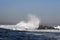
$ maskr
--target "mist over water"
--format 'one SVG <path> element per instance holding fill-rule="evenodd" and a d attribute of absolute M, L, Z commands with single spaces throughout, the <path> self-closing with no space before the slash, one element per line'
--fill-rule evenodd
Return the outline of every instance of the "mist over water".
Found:
<path fill-rule="evenodd" d="M 32 29 L 30 30 L 37 29 L 38 28 L 40 23 L 40 19 L 35 15 L 29 14 L 27 17 L 27 21 L 24 20 L 19 22 L 19 23 L 16 24 L 16 29 Z"/>

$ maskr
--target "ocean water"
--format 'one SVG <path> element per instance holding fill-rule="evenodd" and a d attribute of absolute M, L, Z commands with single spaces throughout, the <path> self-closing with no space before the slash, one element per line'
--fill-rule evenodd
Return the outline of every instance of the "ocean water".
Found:
<path fill-rule="evenodd" d="M 60 38 L 60 33 L 55 33 L 43 32 L 36 33 L 35 31 L 35 33 L 31 32 L 22 31 L 18 31 L 14 30 L 16 31 L 3 29 L 1 30 L 0 28 L 0 39 L 3 40 L 59 40 Z"/>
<path fill-rule="evenodd" d="M 38 30 L 34 31 L 33 30 L 30 31 L 28 29 L 27 31 L 24 31 L 24 30 L 12 30 L 12 29 L 14 25 L 11 25 L 7 27 L 7 25 L 3 26 L 2 27 L 0 26 L 1 28 L 0 28 L 0 40 L 60 40 L 60 32 L 56 32 L 54 31 L 54 32 L 47 32 L 45 31 L 44 33 L 43 31 L 38 31 Z M 12 27 L 10 29 L 8 27 Z M 7 28 L 6 28 L 7 27 Z"/>

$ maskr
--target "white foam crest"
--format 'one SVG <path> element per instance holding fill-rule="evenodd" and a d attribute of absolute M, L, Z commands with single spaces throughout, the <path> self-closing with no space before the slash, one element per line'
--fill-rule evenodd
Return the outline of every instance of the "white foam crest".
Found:
<path fill-rule="evenodd" d="M 17 24 L 16 23 L 16 28 L 17 30 L 22 29 L 33 29 L 31 30 L 36 29 L 39 27 L 40 21 L 38 17 L 34 15 L 30 14 L 28 16 L 28 21 L 27 22 L 23 21 L 22 21 Z"/>

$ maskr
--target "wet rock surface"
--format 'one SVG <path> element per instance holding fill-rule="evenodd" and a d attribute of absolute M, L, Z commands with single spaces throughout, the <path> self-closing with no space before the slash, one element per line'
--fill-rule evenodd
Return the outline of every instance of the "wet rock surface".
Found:
<path fill-rule="evenodd" d="M 35 32 L 23 31 L 14 30 L 4 29 L 0 28 L 0 40 L 60 40 L 60 33 L 55 33 L 43 32 Z"/>

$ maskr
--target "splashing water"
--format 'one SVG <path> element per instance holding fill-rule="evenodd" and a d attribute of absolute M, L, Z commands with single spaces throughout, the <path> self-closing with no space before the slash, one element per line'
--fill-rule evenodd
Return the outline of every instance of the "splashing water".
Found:
<path fill-rule="evenodd" d="M 17 31 L 19 29 L 26 29 L 33 30 L 38 28 L 40 23 L 40 21 L 38 17 L 34 15 L 30 15 L 32 14 L 28 15 L 28 21 L 27 22 L 23 21 L 22 21 L 17 24 L 16 23 L 16 27 Z"/>

